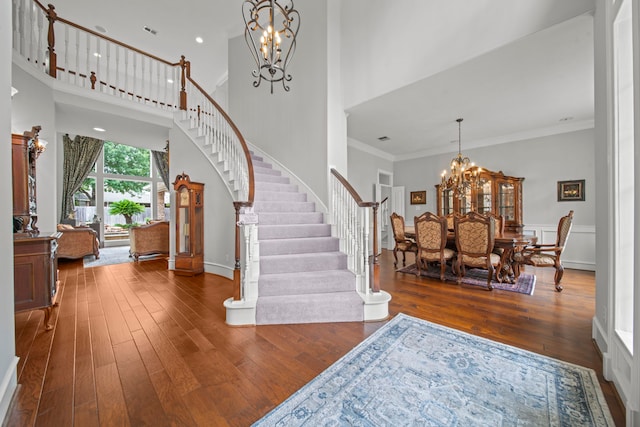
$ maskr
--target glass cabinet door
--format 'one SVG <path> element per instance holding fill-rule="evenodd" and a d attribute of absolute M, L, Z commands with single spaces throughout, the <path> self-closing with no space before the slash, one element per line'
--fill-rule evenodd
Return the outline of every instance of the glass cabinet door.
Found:
<path fill-rule="evenodd" d="M 190 234 L 189 195 L 189 190 L 183 186 L 179 191 L 178 196 L 178 212 L 177 219 L 179 224 L 178 231 L 179 235 L 177 240 L 178 244 L 177 251 L 179 253 L 185 253 L 190 251 Z"/>
<path fill-rule="evenodd" d="M 477 185 L 476 200 L 476 211 L 479 213 L 484 214 L 492 212 L 492 180 L 485 178 L 480 178 Z"/>
<path fill-rule="evenodd" d="M 441 193 L 441 199 L 442 207 L 440 215 L 445 216 L 454 212 L 453 197 L 453 190 L 442 190 Z"/>
<path fill-rule="evenodd" d="M 506 221 L 515 221 L 515 188 L 513 183 L 507 182 L 499 182 L 498 187 L 498 209 L 499 215 L 502 215 Z"/>
<path fill-rule="evenodd" d="M 465 215 L 466 214 L 472 210 L 472 198 L 471 189 L 470 187 L 466 187 L 462 196 L 459 200 L 459 207 L 458 211 L 461 215 Z"/>

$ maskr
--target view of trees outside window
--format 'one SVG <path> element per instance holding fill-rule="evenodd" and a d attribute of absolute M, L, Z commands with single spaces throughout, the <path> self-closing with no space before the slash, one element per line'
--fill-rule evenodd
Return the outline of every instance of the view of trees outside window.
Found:
<path fill-rule="evenodd" d="M 105 141 L 102 155 L 97 161 L 94 170 L 75 194 L 76 216 L 76 224 L 99 224 L 104 228 L 104 240 L 128 239 L 128 230 L 131 226 L 144 224 L 154 218 L 154 210 L 156 213 L 155 218 L 168 220 L 170 215 L 169 203 L 170 193 L 165 187 L 152 164 L 151 150 Z M 101 204 L 103 208 L 97 208 Z"/>

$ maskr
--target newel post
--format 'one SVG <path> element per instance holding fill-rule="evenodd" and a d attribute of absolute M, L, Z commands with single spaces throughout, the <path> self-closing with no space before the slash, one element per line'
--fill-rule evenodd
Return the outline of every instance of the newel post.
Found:
<path fill-rule="evenodd" d="M 49 64 L 49 75 L 55 79 L 57 75 L 57 55 L 55 51 L 55 42 L 54 23 L 57 19 L 57 14 L 56 14 L 54 5 L 48 3 L 48 8 L 46 11 L 47 15 L 47 19 L 49 23 L 48 28 L 48 42 Z"/>
<path fill-rule="evenodd" d="M 379 273 L 379 266 L 377 254 L 378 250 L 378 239 L 377 241 L 378 231 L 377 214 L 379 206 L 377 202 L 372 205 L 373 215 L 373 257 L 372 264 L 373 274 L 371 275 L 372 289 L 373 292 L 380 292 Z"/>
<path fill-rule="evenodd" d="M 243 205 L 241 202 L 234 202 L 235 214 L 235 261 L 233 277 L 234 286 L 233 295 L 233 300 L 238 301 L 241 299 L 241 266 L 240 259 L 241 255 L 240 248 L 240 210 Z"/>
<path fill-rule="evenodd" d="M 187 102 L 186 83 L 186 79 L 190 74 L 190 62 L 185 60 L 185 56 L 182 55 L 179 63 L 181 70 L 181 80 L 180 103 L 180 107 L 179 105 L 180 110 L 187 110 Z"/>

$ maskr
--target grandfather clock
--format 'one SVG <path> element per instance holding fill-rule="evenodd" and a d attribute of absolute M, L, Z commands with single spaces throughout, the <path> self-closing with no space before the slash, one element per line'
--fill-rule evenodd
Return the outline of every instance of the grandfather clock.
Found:
<path fill-rule="evenodd" d="M 204 184 L 191 181 L 188 175 L 184 173 L 177 176 L 173 186 L 176 193 L 175 209 L 176 235 L 175 274 L 191 276 L 204 272 L 203 247 L 204 240 L 203 217 L 203 198 Z"/>

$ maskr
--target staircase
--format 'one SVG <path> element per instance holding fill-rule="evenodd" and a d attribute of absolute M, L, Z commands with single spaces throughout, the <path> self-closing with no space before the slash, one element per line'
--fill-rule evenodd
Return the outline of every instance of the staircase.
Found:
<path fill-rule="evenodd" d="M 258 236 L 260 247 L 260 266 L 259 289 L 256 311 L 256 324 L 279 324 L 360 321 L 364 319 L 363 300 L 356 291 L 355 275 L 347 269 L 347 256 L 339 251 L 339 239 L 331 236 L 331 226 L 324 222 L 323 213 L 315 211 L 315 203 L 307 201 L 307 194 L 298 191 L 297 187 L 261 157 L 252 155 L 254 169 L 255 189 L 254 212 L 258 214 L 259 221 Z"/>

